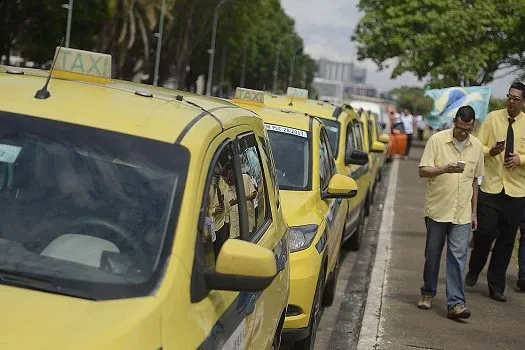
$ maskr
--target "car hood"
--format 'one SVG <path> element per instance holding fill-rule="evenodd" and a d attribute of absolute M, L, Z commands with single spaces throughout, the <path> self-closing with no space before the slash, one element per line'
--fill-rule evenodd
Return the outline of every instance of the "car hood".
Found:
<path fill-rule="evenodd" d="M 33 349 L 46 350 L 57 349 L 80 350 L 95 349 L 99 350 L 120 349 L 159 349 L 161 338 L 160 332 L 161 320 L 155 297 L 149 297 L 104 301 L 94 301 L 14 287 L 0 285 L 0 328 L 2 332 L 0 339 L 0 349 L 14 349 L 25 350 Z"/>

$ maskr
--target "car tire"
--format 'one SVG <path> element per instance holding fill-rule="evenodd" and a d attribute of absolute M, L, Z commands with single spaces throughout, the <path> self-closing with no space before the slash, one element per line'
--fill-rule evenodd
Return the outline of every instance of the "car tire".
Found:
<path fill-rule="evenodd" d="M 345 243 L 344 247 L 347 249 L 354 251 L 358 251 L 361 247 L 362 239 L 364 235 L 365 227 L 365 215 L 366 207 L 360 211 L 358 226 L 353 234 Z"/>
<path fill-rule="evenodd" d="M 318 325 L 320 319 L 322 306 L 322 301 L 324 282 L 324 278 L 325 274 L 324 269 L 321 269 L 320 275 L 318 279 L 312 310 L 313 314 L 310 318 L 310 321 L 308 326 L 309 330 L 309 334 L 307 338 L 301 340 L 296 342 L 293 347 L 294 350 L 313 350 L 314 348 L 316 336 Z"/>
<path fill-rule="evenodd" d="M 326 284 L 323 292 L 322 305 L 325 306 L 330 306 L 332 305 L 335 298 L 336 287 L 340 265 L 340 253 L 339 251 L 334 269 L 334 270 L 331 275 L 329 280 Z"/>
<path fill-rule="evenodd" d="M 368 194 L 365 200 L 364 209 L 364 213 L 365 217 L 368 217 L 370 214 L 370 209 L 371 205 L 370 200 L 370 194 Z"/>

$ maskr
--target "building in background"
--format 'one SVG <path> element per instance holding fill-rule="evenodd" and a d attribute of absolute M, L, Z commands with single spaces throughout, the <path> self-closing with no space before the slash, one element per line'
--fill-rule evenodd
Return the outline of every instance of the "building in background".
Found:
<path fill-rule="evenodd" d="M 377 97 L 378 93 L 376 88 L 370 84 L 366 84 L 366 77 L 367 73 L 366 69 L 357 67 L 353 62 L 349 63 L 327 60 L 329 59 L 319 59 L 317 62 L 318 69 L 313 82 L 313 86 L 316 90 L 318 99 L 335 103 L 340 103 L 345 100 L 349 100 L 356 96 Z"/>

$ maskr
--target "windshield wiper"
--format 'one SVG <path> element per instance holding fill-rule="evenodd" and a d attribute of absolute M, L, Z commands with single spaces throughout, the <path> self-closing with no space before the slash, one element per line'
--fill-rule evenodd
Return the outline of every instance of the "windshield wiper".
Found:
<path fill-rule="evenodd" d="M 50 278 L 40 276 L 36 276 L 18 271 L 9 271 L 0 269 L 0 284 L 24 288 L 68 296 L 92 300 L 97 300 L 88 292 L 83 290 L 64 287 L 59 286 Z"/>

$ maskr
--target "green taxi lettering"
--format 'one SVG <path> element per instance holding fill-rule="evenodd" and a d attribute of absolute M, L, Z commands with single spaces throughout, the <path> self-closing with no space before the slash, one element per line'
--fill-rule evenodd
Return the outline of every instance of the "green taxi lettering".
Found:
<path fill-rule="evenodd" d="M 85 72 L 84 67 L 82 56 L 80 53 L 77 53 L 77 54 L 71 66 L 70 71 L 79 70 L 83 73 Z"/>
<path fill-rule="evenodd" d="M 69 51 L 61 51 L 60 54 L 62 57 L 62 63 L 61 67 L 62 69 L 66 69 L 67 65 L 67 56 L 73 53 Z"/>
<path fill-rule="evenodd" d="M 102 75 L 102 72 L 99 70 L 98 65 L 98 64 L 102 59 L 104 57 L 100 56 L 98 58 L 91 55 L 89 57 L 92 65 L 91 66 L 87 71 L 87 73 L 92 73 L 90 72 L 95 71 L 100 75 Z"/>

